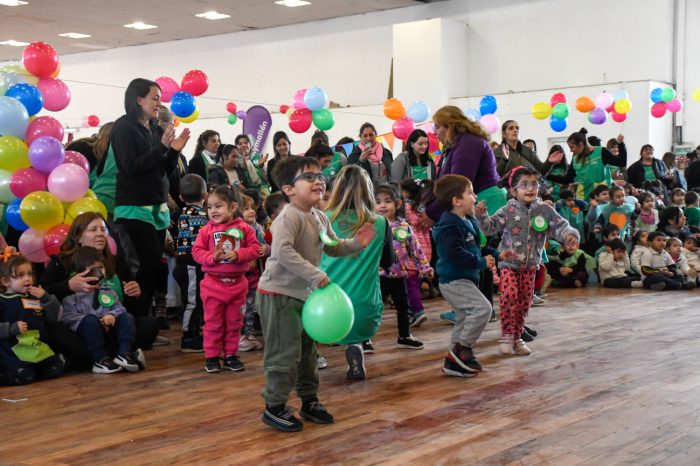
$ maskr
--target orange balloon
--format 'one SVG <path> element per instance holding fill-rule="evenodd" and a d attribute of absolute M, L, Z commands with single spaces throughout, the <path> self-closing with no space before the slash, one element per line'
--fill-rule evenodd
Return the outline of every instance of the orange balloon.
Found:
<path fill-rule="evenodd" d="M 52 73 L 50 77 L 53 78 L 57 78 L 59 74 L 61 71 L 61 63 L 59 62 L 57 67 L 55 71 Z"/>
<path fill-rule="evenodd" d="M 576 108 L 579 112 L 583 113 L 587 113 L 593 110 L 595 107 L 593 100 L 586 96 L 582 96 L 576 100 Z"/>
<path fill-rule="evenodd" d="M 173 121 L 173 125 L 174 127 L 178 127 L 180 124 L 180 119 L 179 121 L 176 117 Z"/>
<path fill-rule="evenodd" d="M 392 120 L 397 120 L 404 117 L 406 114 L 406 110 L 404 106 L 401 101 L 395 98 L 389 98 L 384 104 L 383 110 L 385 115 Z"/>

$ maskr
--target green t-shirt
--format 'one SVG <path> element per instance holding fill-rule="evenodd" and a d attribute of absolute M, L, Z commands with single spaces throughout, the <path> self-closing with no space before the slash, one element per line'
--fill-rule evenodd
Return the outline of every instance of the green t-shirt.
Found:
<path fill-rule="evenodd" d="M 170 224 L 170 213 L 167 203 L 163 203 L 159 205 L 133 206 L 129 205 L 118 206 L 114 208 L 114 220 L 122 218 L 127 219 L 138 220 L 152 225 L 159 231 L 168 228 Z"/>
<path fill-rule="evenodd" d="M 648 166 L 644 165 L 643 167 L 644 171 L 644 177 L 645 181 L 652 181 L 657 179 L 652 166 Z"/>
<path fill-rule="evenodd" d="M 107 154 L 102 173 L 98 176 L 95 168 L 90 175 L 90 182 L 91 188 L 97 197 L 106 207 L 108 214 L 113 215 L 115 206 L 116 186 L 116 177 L 118 172 L 113 151 L 110 144 Z"/>
<path fill-rule="evenodd" d="M 412 166 L 411 167 L 412 174 L 414 179 L 419 180 L 424 180 L 428 179 L 428 166 L 416 165 Z"/>
<path fill-rule="evenodd" d="M 696 207 L 687 207 L 684 209 L 684 213 L 687 218 L 687 225 L 691 226 L 700 227 L 700 208 Z"/>
<path fill-rule="evenodd" d="M 327 176 L 330 179 L 334 179 L 342 167 L 341 153 L 335 152 L 330 164 L 328 167 L 322 170 L 323 174 Z"/>

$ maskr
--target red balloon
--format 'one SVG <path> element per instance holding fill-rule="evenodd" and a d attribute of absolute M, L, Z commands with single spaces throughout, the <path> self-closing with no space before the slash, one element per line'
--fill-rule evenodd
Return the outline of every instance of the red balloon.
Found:
<path fill-rule="evenodd" d="M 23 51 L 22 60 L 23 66 L 33 75 L 40 78 L 49 78 L 59 68 L 59 61 L 58 54 L 52 46 L 43 42 L 35 42 L 28 45 Z"/>
<path fill-rule="evenodd" d="M 312 121 L 312 112 L 307 108 L 295 110 L 292 114 L 289 119 L 289 126 L 291 130 L 297 133 L 303 133 L 309 129 L 311 125 Z"/>
<path fill-rule="evenodd" d="M 654 118 L 659 118 L 663 117 L 666 113 L 667 109 L 666 108 L 665 102 L 661 101 L 656 103 L 652 106 L 650 111 L 652 116 L 656 117 Z"/>
<path fill-rule="evenodd" d="M 553 94 L 550 100 L 550 105 L 553 107 L 559 103 L 567 103 L 567 97 L 562 93 L 556 93 L 554 94 Z"/>
<path fill-rule="evenodd" d="M 430 132 L 426 134 L 428 134 L 429 149 L 428 149 L 430 153 L 434 153 L 435 151 L 439 150 L 439 141 L 437 137 L 434 133 Z"/>
<path fill-rule="evenodd" d="M 231 114 L 235 114 L 237 110 L 237 107 L 235 103 L 233 102 L 228 102 L 226 106 L 227 112 Z"/>
<path fill-rule="evenodd" d="M 279 108 L 279 112 L 284 115 L 286 115 L 287 111 L 289 110 L 289 106 L 287 105 L 281 105 Z"/>
<path fill-rule="evenodd" d="M 160 86 L 161 90 L 161 101 L 166 103 L 171 101 L 172 96 L 177 92 L 181 90 L 177 82 L 169 77 L 163 76 L 156 79 L 155 82 Z"/>
<path fill-rule="evenodd" d="M 70 226 L 66 224 L 58 224 L 47 231 L 44 237 L 44 250 L 47 255 L 50 256 L 59 254 L 61 246 L 65 240 L 69 232 Z"/>
<path fill-rule="evenodd" d="M 181 90 L 188 92 L 194 96 L 201 96 L 208 88 L 209 83 L 207 75 L 202 70 L 192 70 L 187 72 L 183 78 L 181 84 Z"/>
<path fill-rule="evenodd" d="M 94 115 L 89 115 L 87 118 L 88 125 L 91 127 L 95 127 L 98 126 L 100 121 L 98 116 Z"/>
<path fill-rule="evenodd" d="M 30 146 L 33 141 L 43 136 L 50 136 L 61 142 L 64 136 L 64 129 L 61 123 L 51 116 L 42 116 L 36 118 L 28 125 L 25 139 L 27 146 Z"/>
<path fill-rule="evenodd" d="M 615 111 L 614 106 L 614 104 L 610 105 L 607 109 L 606 107 L 606 112 L 609 113 L 611 113 Z"/>
<path fill-rule="evenodd" d="M 627 116 L 627 114 L 621 114 L 614 111 L 612 113 L 612 118 L 615 122 L 620 123 L 626 120 Z"/>
<path fill-rule="evenodd" d="M 84 169 L 86 173 L 90 174 L 90 166 L 88 161 L 84 155 L 76 151 L 66 150 L 65 153 L 64 164 L 71 163 L 79 166 Z"/>

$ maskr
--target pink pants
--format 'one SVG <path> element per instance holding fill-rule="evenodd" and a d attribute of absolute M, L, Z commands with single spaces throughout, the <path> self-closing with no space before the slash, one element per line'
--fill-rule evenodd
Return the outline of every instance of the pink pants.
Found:
<path fill-rule="evenodd" d="M 248 280 L 242 275 L 231 282 L 224 282 L 207 274 L 201 282 L 200 286 L 204 312 L 203 345 L 206 358 L 219 357 L 223 344 L 224 355 L 234 355 L 238 352 L 240 333 L 243 324 L 242 313 L 242 307 L 244 306 L 248 288 Z"/>
<path fill-rule="evenodd" d="M 500 320 L 503 337 L 511 337 L 519 340 L 524 328 L 525 319 L 531 304 L 534 290 L 535 270 L 514 270 L 507 268 L 502 268 L 500 285 L 501 293 L 499 302 L 500 312 Z"/>

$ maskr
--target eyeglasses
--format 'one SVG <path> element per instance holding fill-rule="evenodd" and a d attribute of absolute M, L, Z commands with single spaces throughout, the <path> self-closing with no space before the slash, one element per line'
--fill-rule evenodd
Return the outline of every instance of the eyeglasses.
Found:
<path fill-rule="evenodd" d="M 304 172 L 299 175 L 292 179 L 292 180 L 288 185 L 293 186 L 297 181 L 302 180 L 312 183 L 318 181 L 324 184 L 328 184 L 328 177 L 324 174 L 320 172 L 316 173 L 312 172 Z"/>
<path fill-rule="evenodd" d="M 538 189 L 539 187 L 539 182 L 535 181 L 531 182 L 524 182 L 520 183 L 515 186 L 516 189 L 526 189 L 524 190 L 531 189 Z"/>

